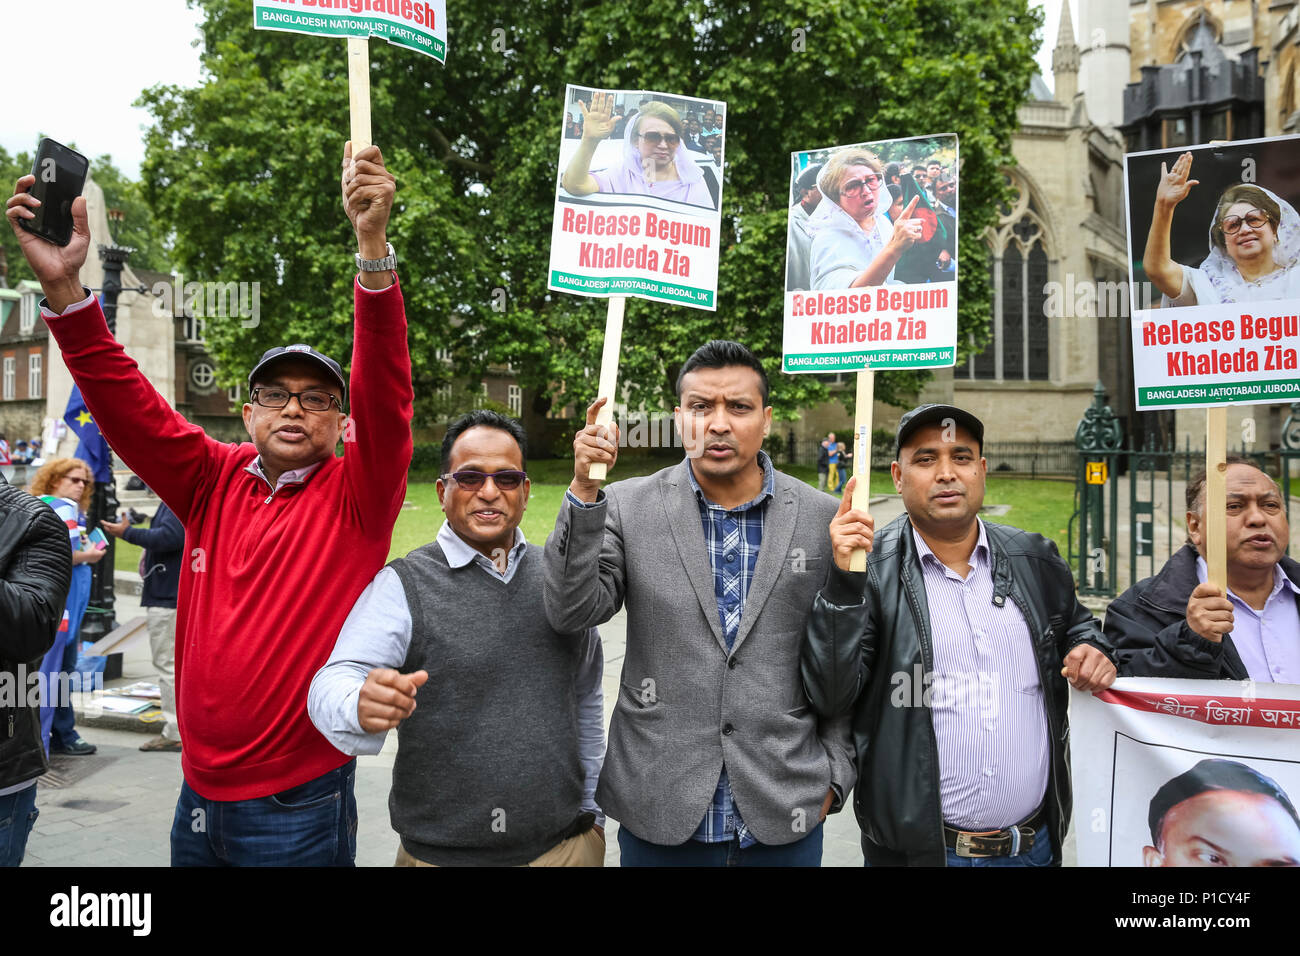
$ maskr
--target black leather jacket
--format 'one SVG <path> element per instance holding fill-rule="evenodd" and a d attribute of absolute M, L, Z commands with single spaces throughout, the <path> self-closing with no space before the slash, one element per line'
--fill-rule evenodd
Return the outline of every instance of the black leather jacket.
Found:
<path fill-rule="evenodd" d="M 29 705 L 28 695 L 43 656 L 54 643 L 69 590 L 71 571 L 71 552 L 67 529 L 51 507 L 0 479 L 0 681 L 9 687 L 0 686 L 0 788 L 13 786 L 45 773 L 47 763 L 40 732 L 39 707 Z"/>
<path fill-rule="evenodd" d="M 809 615 L 801 662 L 805 691 L 814 708 L 825 718 L 851 711 L 859 774 L 854 796 L 854 810 L 863 833 L 863 853 L 872 865 L 945 865 L 938 749 L 928 705 L 896 706 L 897 675 L 934 672 L 934 653 L 923 576 L 910 525 L 905 513 L 876 534 L 866 572 L 844 572 L 834 566 Z M 1114 657 L 1095 617 L 1077 601 L 1071 572 L 1049 539 L 1013 528 L 985 522 L 993 570 L 995 604 L 1011 599 L 1022 612 L 1034 641 L 1052 748 L 1046 807 L 1056 863 L 1068 828 L 1072 806 L 1068 746 L 1068 684 L 1060 673 L 1063 656 L 1083 641 Z"/>
<path fill-rule="evenodd" d="M 1186 544 L 1174 553 L 1158 574 L 1137 583 L 1113 601 L 1107 610 L 1104 629 L 1107 637 L 1115 646 L 1120 676 L 1137 676 L 1229 680 L 1246 680 L 1249 675 L 1229 634 L 1219 643 L 1211 642 L 1192 631 L 1186 621 L 1186 610 L 1192 592 L 1199 582 L 1197 571 L 1197 552 L 1192 545 Z M 1285 556 L 1279 561 L 1283 571 L 1293 583 L 1300 585 L 1300 564 Z M 1300 611 L 1299 595 L 1296 608 Z"/>

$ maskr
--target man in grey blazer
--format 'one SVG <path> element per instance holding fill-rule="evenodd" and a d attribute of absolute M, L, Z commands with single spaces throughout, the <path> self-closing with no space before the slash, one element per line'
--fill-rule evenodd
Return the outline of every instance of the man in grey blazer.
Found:
<path fill-rule="evenodd" d="M 798 661 L 805 618 L 833 557 L 823 528 L 838 509 L 835 499 L 775 470 L 761 446 L 771 424 L 767 377 L 756 357 L 740 343 L 711 341 L 684 364 L 676 385 L 680 404 L 674 413 L 688 458 L 653 475 L 622 481 L 604 490 L 588 474 L 593 463 L 616 463 L 618 427 L 594 424 L 603 397 L 588 408 L 587 425 L 575 438 L 575 475 L 544 551 L 546 611 L 554 630 L 573 633 L 606 622 L 623 606 L 628 611 L 626 652 L 597 799 L 608 815 L 620 822 L 619 839 L 623 865 L 820 865 L 824 816 L 840 809 L 855 781 L 855 762 L 847 721 L 817 718 L 803 690 Z"/>

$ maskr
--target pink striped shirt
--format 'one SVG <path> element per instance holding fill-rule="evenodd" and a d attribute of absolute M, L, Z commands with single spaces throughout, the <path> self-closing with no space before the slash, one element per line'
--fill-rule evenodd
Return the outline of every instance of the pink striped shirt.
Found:
<path fill-rule="evenodd" d="M 1019 823 L 1037 809 L 1045 794 L 1050 769 L 1049 726 L 1031 635 L 1021 612 L 1012 599 L 995 606 L 993 577 L 986 529 L 980 521 L 978 542 L 969 560 L 971 567 L 966 579 L 942 564 L 913 527 L 913 534 L 922 567 L 932 637 L 934 674 L 927 693 L 939 754 L 941 803 L 946 824 L 960 829 L 974 831 L 1000 829 Z"/>

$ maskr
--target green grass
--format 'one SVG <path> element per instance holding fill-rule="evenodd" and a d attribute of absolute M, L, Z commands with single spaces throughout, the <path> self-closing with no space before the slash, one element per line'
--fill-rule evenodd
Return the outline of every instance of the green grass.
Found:
<path fill-rule="evenodd" d="M 1066 542 L 1066 524 L 1073 509 L 1073 482 L 989 477 L 984 504 L 1010 504 L 1009 513 L 989 519 L 1051 537 L 1064 554 Z M 530 461 L 531 495 L 520 527 L 529 541 L 541 545 L 552 530 L 572 473 L 572 462 L 560 459 Z M 433 540 L 444 519 L 433 482 L 412 481 L 407 488 L 407 500 L 412 506 L 402 510 L 395 524 L 389 559 L 399 557 Z M 619 479 L 655 473 L 671 462 L 661 458 L 627 458 L 616 466 Z M 118 539 L 116 543 L 116 569 L 136 572 L 142 549 Z M 888 471 L 871 472 L 871 494 L 894 494 L 894 487 Z M 783 470 L 815 486 L 816 468 L 809 466 L 795 466 Z"/>
<path fill-rule="evenodd" d="M 989 518 L 993 522 L 1009 525 L 1040 534 L 1055 541 L 1060 552 L 1065 556 L 1067 541 L 1067 524 L 1074 509 L 1074 481 L 1038 480 L 990 477 L 987 481 L 985 504 L 1006 504 L 1012 506 L 1007 514 Z"/>

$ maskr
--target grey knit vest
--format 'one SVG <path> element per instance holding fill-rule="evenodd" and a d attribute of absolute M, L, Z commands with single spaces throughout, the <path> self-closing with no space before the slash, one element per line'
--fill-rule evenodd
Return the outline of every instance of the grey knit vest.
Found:
<path fill-rule="evenodd" d="M 453 570 L 435 541 L 392 563 L 404 587 L 412 619 L 412 638 L 402 672 L 428 670 L 429 680 L 418 692 L 416 710 L 398 726 L 399 745 L 389 802 L 392 824 L 410 855 L 436 865 L 521 865 L 589 826 L 592 814 L 581 814 L 584 774 L 579 755 L 578 699 L 575 687 L 581 644 L 580 636 L 559 634 L 550 628 L 544 609 L 542 548 L 530 544 L 509 584 L 492 576 L 474 563 Z"/>

